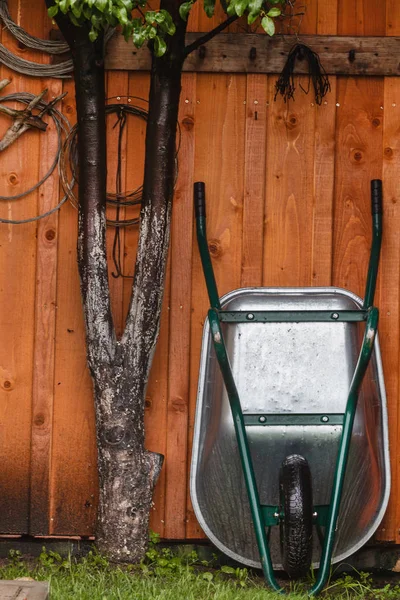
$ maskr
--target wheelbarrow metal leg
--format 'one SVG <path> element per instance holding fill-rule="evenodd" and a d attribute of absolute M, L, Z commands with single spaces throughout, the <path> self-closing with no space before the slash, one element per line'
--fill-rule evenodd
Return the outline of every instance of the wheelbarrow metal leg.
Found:
<path fill-rule="evenodd" d="M 222 373 L 230 404 L 245 481 L 255 532 L 263 570 L 266 580 L 275 591 L 284 592 L 275 579 L 266 532 L 264 519 L 260 502 L 243 416 L 238 393 L 232 372 L 224 341 L 223 334 L 218 315 L 215 310 L 210 309 L 208 315 L 212 338 L 218 362 Z"/>
<path fill-rule="evenodd" d="M 317 595 L 323 588 L 329 576 L 334 541 L 346 469 L 353 426 L 357 405 L 359 390 L 369 363 L 372 354 L 378 323 L 379 313 L 377 308 L 372 307 L 369 312 L 361 350 L 352 381 L 348 397 L 344 419 L 342 434 L 338 453 L 328 516 L 323 547 L 317 581 L 310 591 L 311 596 Z"/>

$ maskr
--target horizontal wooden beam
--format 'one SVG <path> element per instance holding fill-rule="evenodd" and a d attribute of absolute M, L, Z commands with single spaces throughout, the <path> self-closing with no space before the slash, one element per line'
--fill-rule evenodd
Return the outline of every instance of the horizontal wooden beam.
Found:
<path fill-rule="evenodd" d="M 277 36 L 271 37 L 261 34 L 222 33 L 194 52 L 185 60 L 184 71 L 191 72 L 244 73 L 256 73 L 275 74 L 281 72 L 286 61 L 288 53 L 295 42 L 288 37 Z M 301 36 L 301 42 L 309 46 L 319 54 L 322 65 L 329 75 L 390 76 L 400 75 L 400 37 L 373 37 L 321 36 Z M 107 46 L 106 68 L 116 70 L 150 71 L 151 61 L 150 53 L 147 47 L 137 49 L 130 43 L 126 43 L 122 35 L 116 34 Z M 296 73 L 308 73 L 305 61 L 298 61 Z M 187 37 L 187 45 L 204 34 L 201 33 L 189 33 Z"/>

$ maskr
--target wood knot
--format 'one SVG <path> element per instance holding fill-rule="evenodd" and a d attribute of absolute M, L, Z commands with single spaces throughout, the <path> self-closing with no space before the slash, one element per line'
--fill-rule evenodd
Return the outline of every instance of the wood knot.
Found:
<path fill-rule="evenodd" d="M 223 252 L 221 244 L 219 240 L 215 239 L 211 239 L 208 243 L 209 252 L 213 258 L 217 258 L 221 256 Z"/>
<path fill-rule="evenodd" d="M 288 129 L 293 129 L 297 126 L 298 122 L 298 119 L 296 115 L 295 114 L 291 114 L 288 118 L 286 122 L 286 125 Z"/>
<path fill-rule="evenodd" d="M 363 154 L 361 150 L 357 149 L 353 151 L 352 156 L 354 162 L 359 163 L 363 160 Z"/>
<path fill-rule="evenodd" d="M 250 60 L 255 60 L 257 56 L 257 48 L 255 47 L 251 47 L 249 55 Z"/>
<path fill-rule="evenodd" d="M 40 413 L 38 413 L 34 418 L 34 424 L 37 426 L 42 426 L 45 422 L 45 418 L 44 414 Z"/>
<path fill-rule="evenodd" d="M 150 409 L 152 406 L 152 400 L 150 398 L 146 398 L 145 403 L 145 409 Z"/>
<path fill-rule="evenodd" d="M 174 397 L 171 401 L 171 406 L 174 411 L 179 412 L 186 412 L 187 404 L 187 403 L 182 397 L 176 396 L 178 397 Z"/>
<path fill-rule="evenodd" d="M 393 152 L 392 148 L 388 147 L 387 146 L 384 150 L 384 156 L 389 159 L 391 159 L 393 156 Z"/>
<path fill-rule="evenodd" d="M 50 229 L 45 232 L 45 237 L 48 241 L 52 241 L 55 239 L 56 235 L 56 233 L 54 229 Z"/>
<path fill-rule="evenodd" d="M 374 118 L 372 121 L 372 125 L 377 128 L 378 127 L 381 125 L 381 120 L 378 118 Z"/>
<path fill-rule="evenodd" d="M 72 105 L 68 104 L 65 108 L 65 112 L 69 114 L 72 114 L 74 111 L 74 109 Z"/>
<path fill-rule="evenodd" d="M 182 124 L 185 130 L 190 131 L 194 126 L 194 119 L 191 117 L 186 116 L 182 121 Z"/>
<path fill-rule="evenodd" d="M 5 379 L 1 384 L 1 387 L 6 391 L 11 391 L 13 388 L 14 390 L 14 383 L 13 381 L 9 379 Z"/>
<path fill-rule="evenodd" d="M 18 177 L 16 173 L 13 172 L 9 174 L 8 180 L 11 185 L 16 185 L 20 182 L 19 181 Z"/>

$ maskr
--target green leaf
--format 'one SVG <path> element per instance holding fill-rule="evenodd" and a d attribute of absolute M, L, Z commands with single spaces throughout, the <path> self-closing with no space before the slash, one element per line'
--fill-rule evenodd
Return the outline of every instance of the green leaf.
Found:
<path fill-rule="evenodd" d="M 273 20 L 268 16 L 264 16 L 261 22 L 261 25 L 265 31 L 268 35 L 273 36 L 275 32 L 275 25 Z"/>
<path fill-rule="evenodd" d="M 259 17 L 259 14 L 255 13 L 249 13 L 248 16 L 247 21 L 249 25 L 253 24 Z"/>
<path fill-rule="evenodd" d="M 51 18 L 55 17 L 58 13 L 59 12 L 59 8 L 56 4 L 48 9 L 48 14 L 50 18 Z"/>
<path fill-rule="evenodd" d="M 154 39 L 157 35 L 157 29 L 153 26 L 147 26 L 145 30 L 146 37 L 149 39 Z"/>
<path fill-rule="evenodd" d="M 268 11 L 267 16 L 272 17 L 277 17 L 281 15 L 281 9 L 277 8 L 272 8 Z"/>
<path fill-rule="evenodd" d="M 69 13 L 69 17 L 72 23 L 76 26 L 80 27 L 81 25 L 81 23 L 79 19 L 77 19 L 75 15 L 71 12 Z"/>
<path fill-rule="evenodd" d="M 154 52 L 157 57 L 160 57 L 164 55 L 166 51 L 167 47 L 166 43 L 164 39 L 159 37 L 160 36 L 155 36 L 154 41 Z"/>
<path fill-rule="evenodd" d="M 59 5 L 59 7 L 62 13 L 65 14 L 67 13 L 70 6 L 70 0 L 60 0 Z"/>
<path fill-rule="evenodd" d="M 228 15 L 228 16 L 232 16 L 236 14 L 235 9 L 235 4 L 233 0 L 231 0 L 227 6 L 227 10 L 226 11 Z"/>
<path fill-rule="evenodd" d="M 221 567 L 221 572 L 228 574 L 235 574 L 235 569 L 229 566 L 225 566 L 227 565 Z"/>
<path fill-rule="evenodd" d="M 252 24 L 255 20 L 256 21 L 260 14 L 261 8 L 262 10 L 263 0 L 250 0 L 248 7 L 249 12 L 248 17 L 248 24 Z"/>
<path fill-rule="evenodd" d="M 89 33 L 89 38 L 91 42 L 93 42 L 97 39 L 98 35 L 98 32 L 94 29 L 92 28 Z"/>
<path fill-rule="evenodd" d="M 215 5 L 215 0 L 204 0 L 204 9 L 206 13 L 206 15 L 210 18 L 214 15 Z"/>
<path fill-rule="evenodd" d="M 157 13 L 156 12 L 154 19 L 155 22 L 159 24 L 163 23 L 165 20 L 165 16 L 161 11 Z"/>
<path fill-rule="evenodd" d="M 249 13 L 252 14 L 256 14 L 258 15 L 260 13 L 263 3 L 264 0 L 250 0 L 248 5 Z"/>
<path fill-rule="evenodd" d="M 133 4 L 132 0 L 117 0 L 117 2 L 118 6 L 123 7 L 125 8 L 127 12 L 131 12 L 133 9 Z"/>
<path fill-rule="evenodd" d="M 148 11 L 145 16 L 145 19 L 147 23 L 151 25 L 155 20 L 156 14 L 156 12 L 154 11 Z"/>
<path fill-rule="evenodd" d="M 134 45 L 138 48 L 142 47 L 143 43 L 146 41 L 146 36 L 144 30 L 135 30 L 133 34 L 133 41 Z"/>
<path fill-rule="evenodd" d="M 77 5 L 77 4 L 75 1 L 71 6 L 72 14 L 79 20 L 82 14 L 82 6 Z"/>
<path fill-rule="evenodd" d="M 126 25 L 128 22 L 128 15 L 126 10 L 125 7 L 116 7 L 113 12 L 115 16 L 118 20 L 121 25 Z"/>
<path fill-rule="evenodd" d="M 163 17 L 162 24 L 162 29 L 169 35 L 174 35 L 176 28 L 175 24 L 173 21 L 172 17 L 169 12 L 163 9 L 162 8 L 158 14 Z"/>
<path fill-rule="evenodd" d="M 190 2 L 186 2 L 180 5 L 179 9 L 179 13 L 182 20 L 187 21 L 188 16 L 191 9 L 193 5 L 193 3 L 189 1 Z"/>
<path fill-rule="evenodd" d="M 94 5 L 100 12 L 104 13 L 105 9 L 106 9 L 108 4 L 108 0 L 96 0 Z"/>
<path fill-rule="evenodd" d="M 236 0 L 235 5 L 235 11 L 238 16 L 241 17 L 244 13 L 248 6 L 249 2 L 249 0 Z"/>
<path fill-rule="evenodd" d="M 122 32 L 125 40 L 127 43 L 132 35 L 133 30 L 133 26 L 131 21 L 127 21 L 129 22 L 123 27 L 123 31 Z"/>

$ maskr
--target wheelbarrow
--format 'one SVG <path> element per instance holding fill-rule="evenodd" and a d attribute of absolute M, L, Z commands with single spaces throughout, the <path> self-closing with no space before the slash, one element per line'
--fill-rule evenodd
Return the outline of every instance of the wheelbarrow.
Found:
<path fill-rule="evenodd" d="M 342 561 L 361 547 L 377 529 L 387 506 L 390 488 L 390 474 L 386 399 L 377 332 L 378 312 L 374 300 L 382 237 L 382 182 L 374 179 L 371 183 L 373 235 L 364 301 L 349 291 L 335 287 L 317 288 L 251 288 L 237 289 L 219 298 L 206 236 L 205 183 L 194 183 L 194 196 L 198 244 L 210 303 L 203 336 L 191 472 L 191 497 L 197 519 L 210 540 L 228 556 L 248 566 L 262 568 L 267 581 L 274 590 L 284 592 L 274 576 L 274 570 L 285 569 L 291 578 L 303 577 L 312 565 L 320 570 L 309 595 L 317 595 L 326 584 L 332 563 Z"/>

